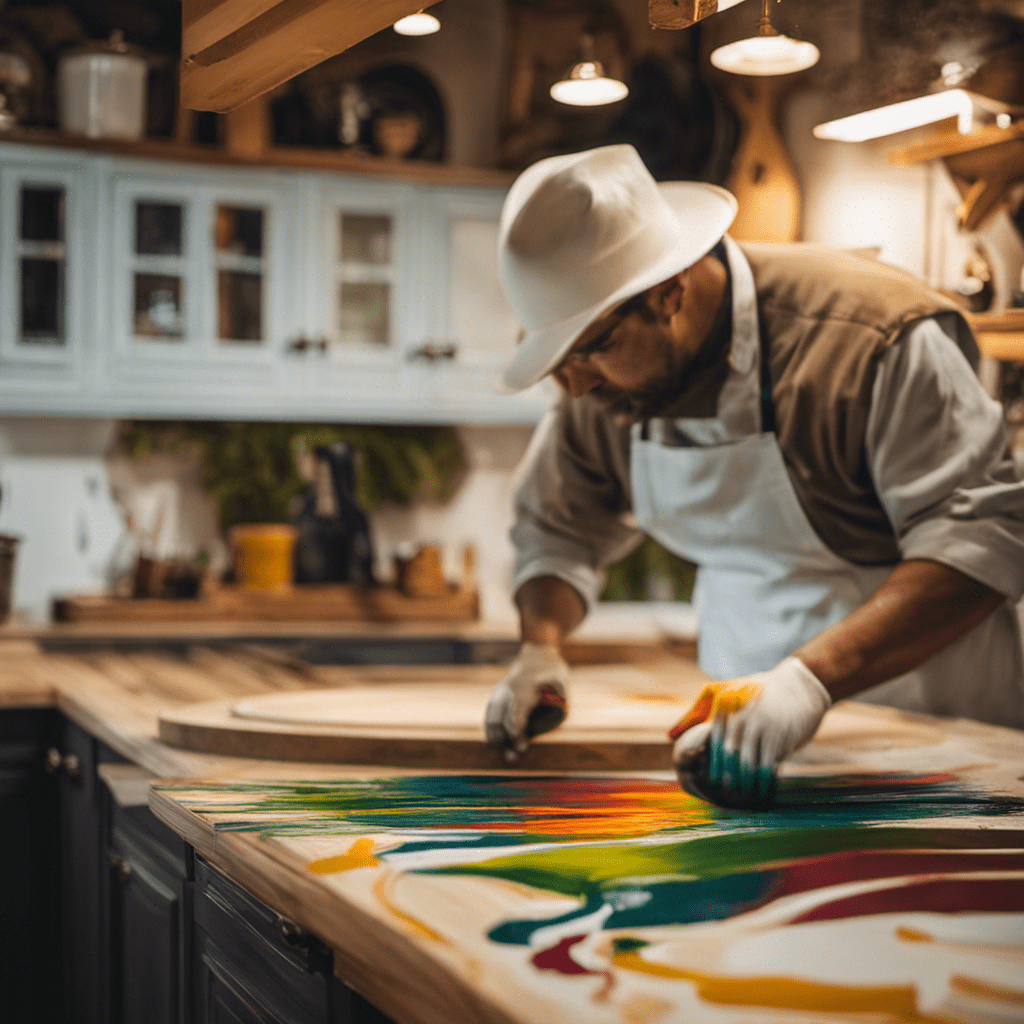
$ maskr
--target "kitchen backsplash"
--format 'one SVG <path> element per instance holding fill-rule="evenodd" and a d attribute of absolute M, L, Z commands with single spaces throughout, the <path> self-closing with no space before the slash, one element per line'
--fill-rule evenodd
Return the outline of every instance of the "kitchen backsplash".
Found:
<path fill-rule="evenodd" d="M 135 541 L 130 537 L 126 515 L 131 517 L 133 529 L 160 558 L 208 552 L 216 569 L 227 566 L 227 553 L 212 502 L 201 484 L 198 462 L 187 456 L 158 455 L 134 462 L 121 453 L 111 454 L 117 425 L 114 421 L 39 419 L 0 419 L 0 532 L 21 536 L 14 583 L 14 607 L 22 614 L 37 620 L 47 617 L 53 595 L 100 591 L 130 558 Z M 447 503 L 421 502 L 409 508 L 383 506 L 370 514 L 378 576 L 389 579 L 395 552 L 410 542 L 437 544 L 443 551 L 448 576 L 458 579 L 464 545 L 474 545 L 482 615 L 489 620 L 507 621 L 514 616 L 510 595 L 512 551 L 509 539 L 513 474 L 532 434 L 529 427 L 462 427 L 458 431 L 469 468 L 457 492 Z"/>

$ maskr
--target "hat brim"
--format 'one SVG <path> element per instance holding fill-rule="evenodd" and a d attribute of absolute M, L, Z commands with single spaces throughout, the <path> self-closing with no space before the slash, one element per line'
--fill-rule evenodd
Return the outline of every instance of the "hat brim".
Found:
<path fill-rule="evenodd" d="M 664 182 L 658 184 L 659 190 L 680 222 L 680 237 L 677 246 L 660 260 L 644 268 L 602 302 L 562 321 L 539 328 L 525 335 L 499 381 L 499 388 L 506 392 L 517 392 L 528 388 L 548 374 L 560 361 L 588 326 L 617 304 L 669 278 L 692 265 L 708 253 L 723 236 L 736 215 L 738 204 L 731 192 L 717 186 L 699 182 Z"/>

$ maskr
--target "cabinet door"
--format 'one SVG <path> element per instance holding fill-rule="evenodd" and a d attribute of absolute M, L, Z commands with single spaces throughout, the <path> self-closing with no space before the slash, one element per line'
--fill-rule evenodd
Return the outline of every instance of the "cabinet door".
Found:
<path fill-rule="evenodd" d="M 221 413 L 229 407 L 245 415 L 276 392 L 275 368 L 285 334 L 284 314 L 288 285 L 287 256 L 295 251 L 294 222 L 295 205 L 286 201 L 288 189 L 192 170 L 184 182 L 162 175 L 117 175 L 113 180 L 113 284 L 111 289 L 113 344 L 108 366 L 117 397 L 129 404 L 136 395 L 155 413 L 169 415 Z"/>
<path fill-rule="evenodd" d="M 0 166 L 0 326 L 0 386 L 8 410 L 34 412 L 60 406 L 83 387 L 83 359 L 90 346 L 89 293 L 98 254 L 89 201 L 92 190 L 86 187 L 91 178 L 83 166 L 67 161 L 11 160 Z"/>
<path fill-rule="evenodd" d="M 391 1024 L 386 1018 L 332 974 L 333 953 L 312 936 L 293 925 L 199 858 L 195 859 L 193 966 L 194 1024 L 229 1022 L 289 1024 Z"/>
<path fill-rule="evenodd" d="M 54 748 L 53 763 L 58 775 L 59 798 L 62 924 L 62 946 L 66 1018 L 74 1024 L 106 1024 L 109 1018 L 106 1005 L 108 988 L 107 967 L 105 874 L 100 865 L 104 848 L 103 835 L 102 801 L 95 773 L 96 752 L 94 739 L 72 723 L 66 722 L 62 742 Z"/>
<path fill-rule="evenodd" d="M 117 859 L 113 865 L 112 899 L 113 923 L 119 934 L 120 997 L 122 1020 L 127 1024 L 180 1024 L 178 954 L 180 937 L 181 893 L 168 884 L 141 858 L 126 858 Z"/>
<path fill-rule="evenodd" d="M 0 709 L 0 815 L 4 824 L 3 841 L 0 845 L 0 922 L 0 1016 L 10 1021 L 59 1020 L 61 1011 L 59 939 L 58 837 L 56 825 L 57 792 L 55 779 L 44 771 L 44 753 L 53 741 L 57 723 L 55 714 L 49 709 Z"/>
<path fill-rule="evenodd" d="M 505 192 L 499 188 L 437 188 L 424 205 L 430 212 L 430 255 L 425 262 L 423 278 L 427 285 L 425 322 L 429 336 L 442 342 L 414 349 L 421 361 L 433 367 L 431 382 L 435 402 L 452 420 L 494 422 L 535 422 L 552 401 L 556 389 L 547 381 L 521 394 L 507 395 L 497 386 L 500 373 L 514 353 L 521 330 L 520 322 L 505 298 L 498 271 L 499 218 Z"/>
<path fill-rule="evenodd" d="M 308 200 L 305 223 L 307 271 L 297 292 L 298 312 L 295 335 L 285 347 L 284 377 L 297 405 L 306 415 L 327 416 L 340 420 L 387 421 L 422 418 L 428 400 L 406 358 L 410 345 L 421 336 L 423 315 L 418 267 L 422 248 L 422 218 L 416 208 L 416 189 L 405 183 L 354 177 L 346 179 L 307 178 Z"/>
<path fill-rule="evenodd" d="M 185 1010 L 183 961 L 185 957 L 184 899 L 187 855 L 184 841 L 155 818 L 146 806 L 122 807 L 114 803 L 110 812 L 110 923 L 111 959 L 114 966 L 114 995 L 112 999 L 112 1020 L 133 1024 L 182 1024 Z"/>

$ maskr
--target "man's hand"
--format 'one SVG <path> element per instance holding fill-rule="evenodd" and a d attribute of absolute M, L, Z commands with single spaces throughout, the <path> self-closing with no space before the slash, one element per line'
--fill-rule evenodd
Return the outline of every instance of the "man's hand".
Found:
<path fill-rule="evenodd" d="M 811 739 L 832 702 L 826 688 L 800 659 L 790 656 L 772 670 L 740 679 L 707 684 L 688 713 L 668 734 L 675 742 L 672 758 L 682 786 L 692 793 L 727 806 L 762 807 L 770 804 L 774 795 L 777 764 Z"/>
<path fill-rule="evenodd" d="M 513 761 L 526 750 L 532 737 L 555 728 L 566 718 L 569 668 L 554 645 L 524 643 L 505 678 L 496 686 L 488 702 L 485 718 L 486 739 L 490 744 L 504 749 L 507 760 Z"/>

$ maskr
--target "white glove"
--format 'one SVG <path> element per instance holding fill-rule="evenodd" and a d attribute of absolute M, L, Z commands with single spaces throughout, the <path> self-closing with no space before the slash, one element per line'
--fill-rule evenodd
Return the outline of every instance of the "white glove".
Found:
<path fill-rule="evenodd" d="M 833 701 L 824 686 L 801 660 L 790 656 L 772 670 L 739 679 L 707 684 L 686 716 L 669 733 L 674 740 L 673 761 L 685 789 L 702 757 L 707 754 L 707 780 L 711 793 L 721 793 L 722 802 L 750 806 L 770 800 L 774 792 L 776 765 L 810 740 Z"/>
<path fill-rule="evenodd" d="M 506 760 L 513 761 L 526 750 L 532 737 L 555 728 L 563 721 L 567 713 L 567 691 L 569 668 L 554 645 L 524 643 L 506 675 L 492 692 L 485 714 L 486 742 L 505 750 Z"/>

